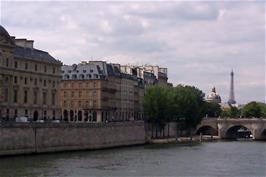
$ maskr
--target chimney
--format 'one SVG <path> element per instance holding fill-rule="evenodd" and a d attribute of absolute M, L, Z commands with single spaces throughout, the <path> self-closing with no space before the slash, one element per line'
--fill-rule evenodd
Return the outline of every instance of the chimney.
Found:
<path fill-rule="evenodd" d="M 33 40 L 21 39 L 15 39 L 15 41 L 16 45 L 22 47 L 26 48 L 30 48 L 33 49 L 33 45 L 34 41 Z"/>

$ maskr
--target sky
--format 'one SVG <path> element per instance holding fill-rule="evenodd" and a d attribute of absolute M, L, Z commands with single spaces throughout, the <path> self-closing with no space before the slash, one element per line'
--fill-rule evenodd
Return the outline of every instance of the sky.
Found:
<path fill-rule="evenodd" d="M 50 1 L 2 1 L 0 15 L 1 24 L 11 35 L 20 38 L 34 39 L 35 48 L 47 51 L 66 65 L 88 60 L 104 60 L 108 62 L 124 64 L 150 64 L 168 68 L 168 80 L 175 85 L 179 84 L 194 85 L 208 95 L 214 85 L 222 98 L 222 102 L 227 102 L 229 95 L 230 73 L 233 68 L 235 75 L 235 95 L 237 103 L 242 104 L 252 101 L 265 101 L 265 1 L 200 1 L 138 2 L 118 2 L 58 1 L 54 2 Z"/>

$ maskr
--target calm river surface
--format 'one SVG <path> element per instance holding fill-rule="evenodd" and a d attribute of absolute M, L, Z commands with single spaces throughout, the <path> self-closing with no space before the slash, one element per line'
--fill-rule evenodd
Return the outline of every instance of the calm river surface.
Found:
<path fill-rule="evenodd" d="M 10 176 L 14 177 L 19 176 L 71 176 L 75 177 L 82 176 L 143 176 L 147 177 L 160 176 L 216 176 L 224 177 L 228 176 L 237 177 L 241 177 L 266 176 L 266 142 L 212 142 L 192 146 L 182 145 L 151 145 L 103 150 L 91 151 L 73 152 L 49 154 L 25 156 L 9 157 L 0 158 L 0 177 Z"/>

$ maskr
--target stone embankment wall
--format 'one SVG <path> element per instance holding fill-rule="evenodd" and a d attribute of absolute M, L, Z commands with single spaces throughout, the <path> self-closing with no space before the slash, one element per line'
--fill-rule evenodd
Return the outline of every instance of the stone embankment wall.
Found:
<path fill-rule="evenodd" d="M 39 123 L 34 124 L 30 123 L 0 124 L 0 155 L 25 154 L 47 152 L 93 149 L 98 149 L 122 146 L 136 145 L 145 143 L 145 135 L 144 122 L 140 121 L 136 122 L 126 122 L 89 124 L 83 123 Z"/>

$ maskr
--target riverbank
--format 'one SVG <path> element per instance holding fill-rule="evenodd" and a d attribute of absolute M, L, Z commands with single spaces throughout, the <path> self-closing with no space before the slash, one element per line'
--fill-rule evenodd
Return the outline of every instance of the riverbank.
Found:
<path fill-rule="evenodd" d="M 147 143 L 154 144 L 160 144 L 175 143 L 177 142 L 180 143 L 199 142 L 210 142 L 219 140 L 221 139 L 217 136 L 204 135 L 202 136 L 193 136 L 192 139 L 189 137 L 184 137 L 172 138 L 174 137 L 168 138 L 157 138 L 149 140 L 149 142 Z"/>
<path fill-rule="evenodd" d="M 101 123 L 94 124 L 92 123 L 87 124 L 83 123 L 77 124 L 79 123 L 37 123 L 33 124 L 25 123 L 0 124 L 0 156 L 8 155 L 31 154 L 50 152 L 72 151 L 96 149 L 101 149 L 125 146 L 140 145 L 146 143 L 145 136 L 144 121 L 131 121 L 129 122 Z"/>

